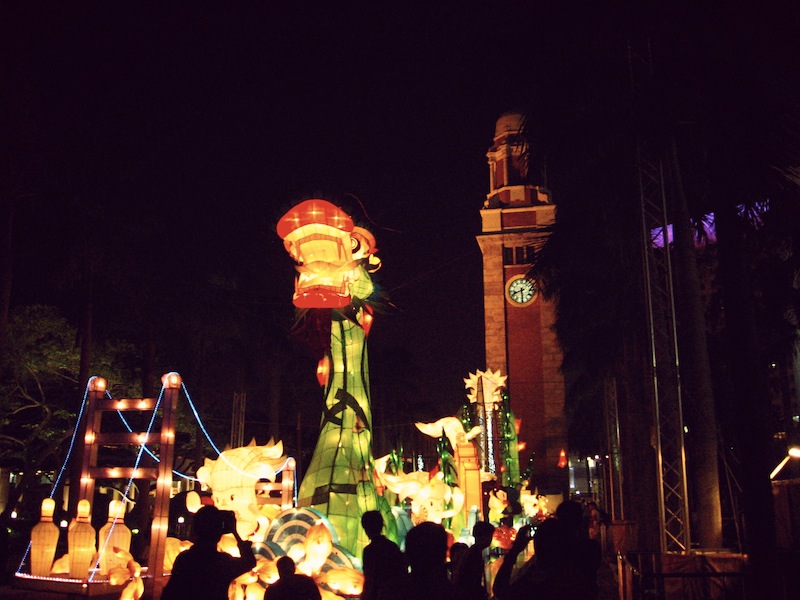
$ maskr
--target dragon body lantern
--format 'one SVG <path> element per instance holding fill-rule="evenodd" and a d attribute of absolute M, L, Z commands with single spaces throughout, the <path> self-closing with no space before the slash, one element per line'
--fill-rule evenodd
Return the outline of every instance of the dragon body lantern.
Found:
<path fill-rule="evenodd" d="M 277 226 L 277 233 L 283 239 L 286 250 L 296 262 L 298 271 L 293 298 L 294 305 L 301 309 L 330 309 L 330 343 L 317 367 L 317 378 L 325 390 L 325 406 L 321 422 L 321 430 L 314 453 L 299 490 L 298 504 L 324 513 L 337 531 L 343 546 L 356 556 L 369 541 L 360 525 L 360 515 L 369 510 L 380 510 L 384 515 L 389 537 L 394 537 L 394 520 L 389 505 L 377 492 L 374 481 L 374 461 L 372 455 L 372 424 L 366 340 L 372 319 L 372 310 L 368 301 L 374 290 L 370 274 L 379 268 L 374 237 L 366 230 L 355 226 L 349 215 L 327 201 L 315 199 L 301 202 L 282 217 Z"/>

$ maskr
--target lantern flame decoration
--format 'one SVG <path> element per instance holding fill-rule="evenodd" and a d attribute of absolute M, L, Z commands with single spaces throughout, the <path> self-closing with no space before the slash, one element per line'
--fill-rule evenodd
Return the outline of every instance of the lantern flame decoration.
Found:
<path fill-rule="evenodd" d="M 323 200 L 313 199 L 300 203 L 282 217 L 277 226 L 277 233 L 283 239 L 286 250 L 299 265 L 293 302 L 298 308 L 344 308 L 351 303 L 350 284 L 359 277 L 358 267 L 361 260 L 376 251 L 374 237 L 365 229 L 355 227 L 349 215 L 334 205 Z"/>
<path fill-rule="evenodd" d="M 261 529 L 264 519 L 258 507 L 255 485 L 260 479 L 274 480 L 277 472 L 281 471 L 288 458 L 283 454 L 283 443 L 272 440 L 265 446 L 257 446 L 253 439 L 248 446 L 224 450 L 217 460 L 206 459 L 204 465 L 197 472 L 197 477 L 202 483 L 211 487 L 214 505 L 223 510 L 230 510 L 235 513 L 237 522 L 237 531 L 243 539 L 248 539 Z"/>

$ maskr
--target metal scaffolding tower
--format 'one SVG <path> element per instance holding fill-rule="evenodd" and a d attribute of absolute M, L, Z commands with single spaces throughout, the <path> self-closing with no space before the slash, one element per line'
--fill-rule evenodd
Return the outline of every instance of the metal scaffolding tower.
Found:
<path fill-rule="evenodd" d="M 651 372 L 651 390 L 656 429 L 656 448 L 658 467 L 658 484 L 661 552 L 684 552 L 690 549 L 689 519 L 683 420 L 672 266 L 670 251 L 670 234 L 664 180 L 664 161 L 653 148 L 646 136 L 639 135 L 637 143 L 638 181 L 640 197 L 645 295 Z M 631 85 L 634 101 L 642 97 L 642 89 L 652 77 L 652 56 L 649 40 L 629 42 L 628 55 Z"/>

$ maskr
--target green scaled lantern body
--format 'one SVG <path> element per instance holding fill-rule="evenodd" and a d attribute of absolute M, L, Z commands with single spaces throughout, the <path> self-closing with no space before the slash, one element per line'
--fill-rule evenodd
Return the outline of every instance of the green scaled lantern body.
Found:
<path fill-rule="evenodd" d="M 330 354 L 330 377 L 326 388 L 325 407 L 322 418 L 320 435 L 310 464 L 299 490 L 299 505 L 313 508 L 325 514 L 334 526 L 344 546 L 359 557 L 364 546 L 369 543 L 360 525 L 361 514 L 369 510 L 381 510 L 391 534 L 394 523 L 388 504 L 375 490 L 372 451 L 372 420 L 370 407 L 368 362 L 365 330 L 358 322 L 345 318 L 337 311 L 333 311 Z M 368 277 L 365 272 L 357 284 L 365 293 Z M 356 312 L 357 319 L 362 319 L 364 314 L 362 308 Z"/>

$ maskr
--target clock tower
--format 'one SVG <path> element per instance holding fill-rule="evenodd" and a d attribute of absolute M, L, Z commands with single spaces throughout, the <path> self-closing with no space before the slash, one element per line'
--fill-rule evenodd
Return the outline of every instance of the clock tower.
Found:
<path fill-rule="evenodd" d="M 486 367 L 507 374 L 507 389 L 515 417 L 520 420 L 519 441 L 526 445 L 520 452 L 520 471 L 525 472 L 532 459 L 531 489 L 538 488 L 540 493 L 568 493 L 568 470 L 560 459 L 560 452 L 567 449 L 564 408 L 565 386 L 561 369 L 562 355 L 554 329 L 556 307 L 539 293 L 538 283 L 528 276 L 534 252 L 544 242 L 546 228 L 555 221 L 555 209 L 545 188 L 527 183 L 527 156 L 522 132 L 523 114 L 506 112 L 496 123 L 494 142 L 487 154 L 490 176 L 489 193 L 481 211 L 482 231 L 477 238 L 483 257 Z"/>

